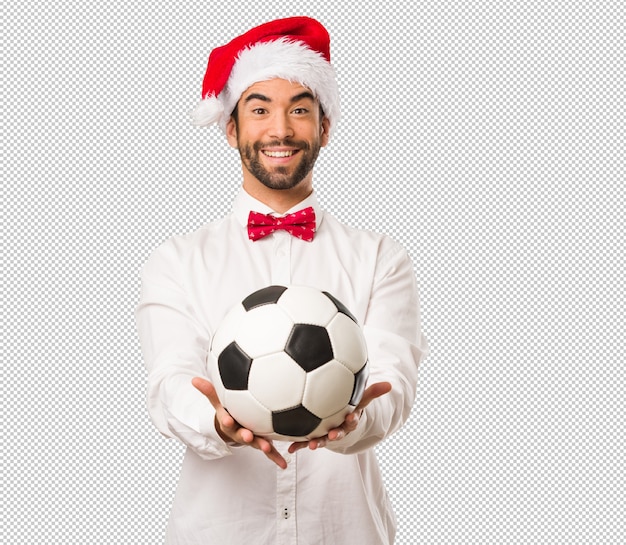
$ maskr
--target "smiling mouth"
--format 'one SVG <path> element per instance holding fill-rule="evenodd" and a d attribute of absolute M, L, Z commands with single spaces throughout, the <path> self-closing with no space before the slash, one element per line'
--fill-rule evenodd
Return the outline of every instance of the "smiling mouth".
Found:
<path fill-rule="evenodd" d="M 267 156 L 273 158 L 286 158 L 290 157 L 294 155 L 298 152 L 298 150 L 278 151 L 276 151 L 262 150 L 262 153 Z"/>

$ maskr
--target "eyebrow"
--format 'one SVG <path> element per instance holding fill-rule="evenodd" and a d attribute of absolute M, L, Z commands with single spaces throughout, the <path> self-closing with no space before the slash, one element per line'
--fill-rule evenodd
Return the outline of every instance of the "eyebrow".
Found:
<path fill-rule="evenodd" d="M 271 98 L 259 93 L 252 93 L 245 98 L 245 104 L 253 100 L 258 100 L 269 103 L 272 102 Z M 290 100 L 291 103 L 294 103 L 304 99 L 309 99 L 315 102 L 315 98 L 313 94 L 307 91 L 306 91 L 294 96 Z"/>

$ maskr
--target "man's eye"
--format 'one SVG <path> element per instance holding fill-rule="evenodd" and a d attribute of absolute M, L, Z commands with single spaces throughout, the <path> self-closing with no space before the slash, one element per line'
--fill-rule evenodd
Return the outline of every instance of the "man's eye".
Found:
<path fill-rule="evenodd" d="M 304 108 L 295 108 L 293 112 L 294 114 L 301 115 L 308 113 L 308 109 Z"/>
<path fill-rule="evenodd" d="M 260 115 L 267 113 L 265 112 L 267 111 L 263 108 L 256 108 L 251 111 L 255 114 Z"/>

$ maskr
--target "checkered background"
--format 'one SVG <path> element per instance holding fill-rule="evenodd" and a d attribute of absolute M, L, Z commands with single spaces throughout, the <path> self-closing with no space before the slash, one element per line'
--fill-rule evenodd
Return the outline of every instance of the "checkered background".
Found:
<path fill-rule="evenodd" d="M 409 248 L 421 287 L 423 321 L 433 352 L 423 366 L 415 409 L 406 427 L 377 449 L 399 522 L 397 544 L 626 543 L 624 450 L 626 381 L 623 322 L 624 270 L 625 15 L 623 2 L 446 0 L 355 5 L 341 2 L 167 2 L 8 0 L 3 9 L 2 178 L 3 279 L 2 402 L 2 544 L 160 544 L 183 453 L 181 445 L 158 436 L 144 408 L 145 374 L 132 316 L 139 292 L 139 269 L 151 250 L 172 234 L 187 232 L 227 213 L 239 182 L 238 157 L 217 129 L 195 130 L 189 123 L 210 49 L 259 23 L 282 15 L 309 14 L 328 26 L 343 99 L 343 117 L 332 142 L 322 153 L 314 177 L 322 205 L 349 224 L 388 233 Z"/>

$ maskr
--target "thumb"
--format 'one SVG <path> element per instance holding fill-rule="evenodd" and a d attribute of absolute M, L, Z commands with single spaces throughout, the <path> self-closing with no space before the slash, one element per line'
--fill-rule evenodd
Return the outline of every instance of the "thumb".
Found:
<path fill-rule="evenodd" d="M 357 409 L 362 409 L 369 405 L 373 400 L 386 394 L 391 391 L 392 385 L 388 382 L 378 382 L 380 383 L 375 383 L 368 387 L 364 392 L 360 402 L 357 407 Z"/>
<path fill-rule="evenodd" d="M 211 403 L 215 409 L 221 408 L 221 404 L 214 386 L 211 382 L 201 377 L 194 377 L 192 380 L 192 385 L 199 391 L 208 398 Z"/>

